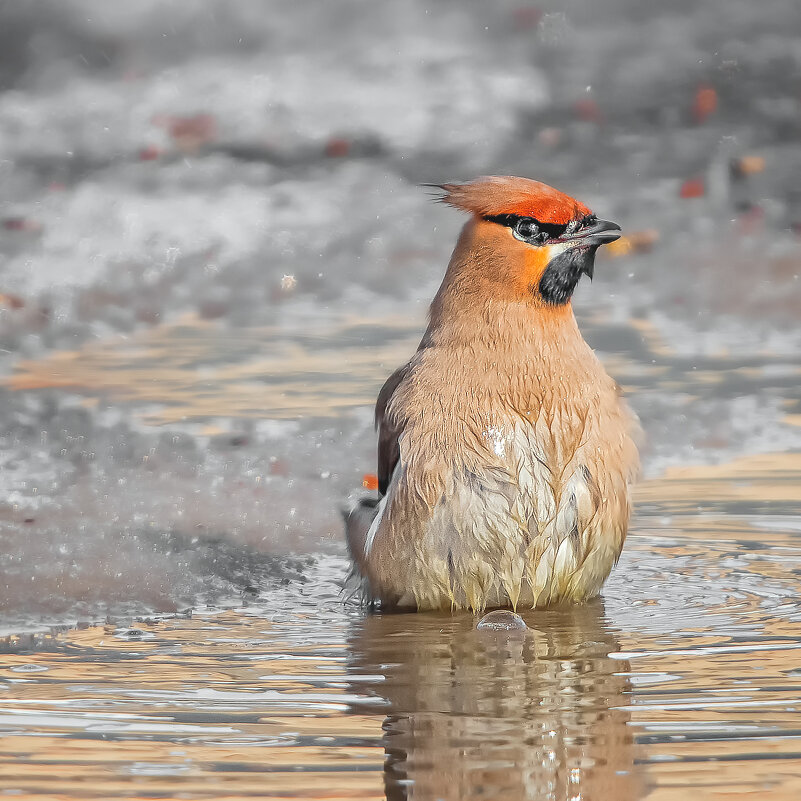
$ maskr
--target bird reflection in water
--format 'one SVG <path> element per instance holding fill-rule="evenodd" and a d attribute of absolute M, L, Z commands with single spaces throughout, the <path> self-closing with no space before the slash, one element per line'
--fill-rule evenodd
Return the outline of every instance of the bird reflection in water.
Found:
<path fill-rule="evenodd" d="M 630 714 L 620 708 L 628 705 L 628 662 L 609 657 L 620 649 L 605 618 L 601 601 L 570 609 L 524 613 L 528 630 L 505 632 L 477 631 L 471 615 L 369 615 L 357 624 L 351 636 L 352 674 L 382 675 L 386 680 L 372 686 L 384 715 L 386 799 L 529 799 L 561 801 L 623 801 L 642 797 L 643 788 L 635 763 L 635 747 L 628 723 Z"/>

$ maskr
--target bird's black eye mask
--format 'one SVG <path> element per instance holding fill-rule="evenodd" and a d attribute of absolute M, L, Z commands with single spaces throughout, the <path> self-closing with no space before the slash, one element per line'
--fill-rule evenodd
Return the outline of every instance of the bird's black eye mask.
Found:
<path fill-rule="evenodd" d="M 483 216 L 486 221 L 494 223 L 510 228 L 517 239 L 532 245 L 541 245 L 551 242 L 557 242 L 574 235 L 582 229 L 594 224 L 597 220 L 596 215 L 589 215 L 577 220 L 572 220 L 564 225 L 543 223 L 532 217 L 509 214 Z"/>

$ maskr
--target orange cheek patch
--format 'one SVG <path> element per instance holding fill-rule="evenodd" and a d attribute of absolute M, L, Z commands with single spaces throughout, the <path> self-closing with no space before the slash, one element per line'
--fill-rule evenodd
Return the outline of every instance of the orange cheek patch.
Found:
<path fill-rule="evenodd" d="M 524 268 L 521 272 L 520 277 L 520 292 L 528 296 L 531 292 L 531 287 L 537 287 L 550 260 L 550 248 L 546 246 L 535 248 L 529 248 L 524 257 Z"/>

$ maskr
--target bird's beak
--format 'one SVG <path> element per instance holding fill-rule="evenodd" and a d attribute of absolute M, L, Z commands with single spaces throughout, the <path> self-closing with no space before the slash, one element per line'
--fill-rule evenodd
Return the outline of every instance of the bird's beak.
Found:
<path fill-rule="evenodd" d="M 587 246 L 598 246 L 610 243 L 620 238 L 622 234 L 620 226 L 613 222 L 604 220 L 597 220 L 590 226 L 581 229 L 571 236 L 564 238 L 568 241 L 574 242 L 582 247 Z"/>
<path fill-rule="evenodd" d="M 592 280 L 594 273 L 594 264 L 595 254 L 599 246 L 613 242 L 621 237 L 621 227 L 614 222 L 602 220 L 597 220 L 591 224 L 578 230 L 574 234 L 563 236 L 562 240 L 568 247 L 568 252 L 572 252 L 577 258 L 575 264 L 580 274 L 584 273 Z"/>

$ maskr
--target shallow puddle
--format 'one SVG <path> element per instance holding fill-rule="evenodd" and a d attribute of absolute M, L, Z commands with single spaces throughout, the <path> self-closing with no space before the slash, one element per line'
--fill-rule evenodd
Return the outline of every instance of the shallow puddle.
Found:
<path fill-rule="evenodd" d="M 144 423 L 159 425 L 229 416 L 241 419 L 296 419 L 310 416 L 332 417 L 354 407 L 371 405 L 385 373 L 407 360 L 419 342 L 421 321 L 407 318 L 364 318 L 306 319 L 300 315 L 288 324 L 233 330 L 189 316 L 184 321 L 86 345 L 82 350 L 57 352 L 42 360 L 21 362 L 6 383 L 14 391 L 53 388 L 75 392 L 95 401 L 101 399 L 136 406 Z"/>
<path fill-rule="evenodd" d="M 75 393 L 91 404 L 100 401 L 130 407 L 145 424 L 157 426 L 230 417 L 240 419 L 272 419 L 335 418 L 352 409 L 370 407 L 387 375 L 410 358 L 425 327 L 423 307 L 395 316 L 296 314 L 271 326 L 232 329 L 188 315 L 179 322 L 92 342 L 75 351 L 56 351 L 41 359 L 18 361 L 12 374 L 0 384 L 18 392 L 54 389 Z M 606 366 L 635 402 L 639 393 L 658 392 L 681 407 L 689 396 L 694 401 L 726 401 L 763 392 L 779 397 L 787 408 L 786 422 L 796 422 L 792 411 L 801 407 L 801 358 L 796 354 L 756 354 L 678 355 L 668 348 L 645 319 L 614 323 L 600 316 L 581 314 L 580 323 L 584 337 L 603 357 Z M 648 423 L 648 408 L 639 412 Z"/>
<path fill-rule="evenodd" d="M 798 541 L 801 459 L 787 456 L 779 465 L 787 482 L 775 483 L 769 458 L 745 465 L 677 471 L 642 487 L 636 529 L 599 603 L 571 609 L 524 613 L 527 632 L 477 632 L 472 615 L 372 615 L 342 602 L 338 586 L 348 567 L 342 558 L 320 557 L 304 582 L 292 582 L 254 604 L 233 610 L 196 610 L 191 617 L 132 621 L 130 626 L 89 627 L 54 635 L 7 638 L 0 662 L 0 784 L 6 794 L 36 794 L 59 798 L 314 798 L 572 799 L 797 798 L 801 792 L 801 606 L 801 546 Z M 746 466 L 752 481 L 775 488 L 760 514 L 724 509 Z M 708 510 L 690 509 L 687 482 L 708 502 Z"/>
<path fill-rule="evenodd" d="M 750 454 L 717 466 L 673 467 L 637 489 L 637 514 L 624 555 L 598 603 L 571 609 L 523 613 L 529 629 L 525 633 L 476 631 L 472 615 L 379 615 L 343 602 L 340 589 L 348 565 L 339 555 L 316 555 L 283 579 L 245 591 L 248 603 L 233 609 L 196 607 L 190 616 L 137 619 L 5 639 L 0 657 L 0 793 L 56 798 L 353 798 L 622 800 L 643 799 L 799 798 L 801 750 L 801 455 L 790 453 Z M 338 320 L 235 332 L 191 319 L 126 339 L 103 342 L 20 365 L 8 384 L 17 391 L 58 390 L 129 409 L 143 427 L 191 422 L 210 430 L 219 419 L 332 417 L 368 404 L 380 379 L 413 349 L 417 327 L 408 321 Z M 687 445 L 702 453 L 748 450 L 730 419 L 716 429 L 715 410 L 767 392 L 776 412 L 791 419 L 799 399 L 796 357 L 684 359 L 666 350 L 642 324 L 611 325 L 586 320 L 583 327 L 639 408 L 654 443 L 651 464 Z M 659 428 L 664 410 L 689 398 L 696 412 L 709 402 L 708 425 L 696 414 L 695 430 Z M 64 577 L 37 575 L 39 592 L 67 592 Z M 282 483 L 265 500 L 273 511 L 285 498 Z M 234 540 L 229 550 L 214 557 L 239 564 Z M 137 548 L 148 554 L 149 540 L 139 536 Z M 167 494 L 174 476 L 164 467 Z M 755 401 L 752 419 L 765 416 Z"/>

